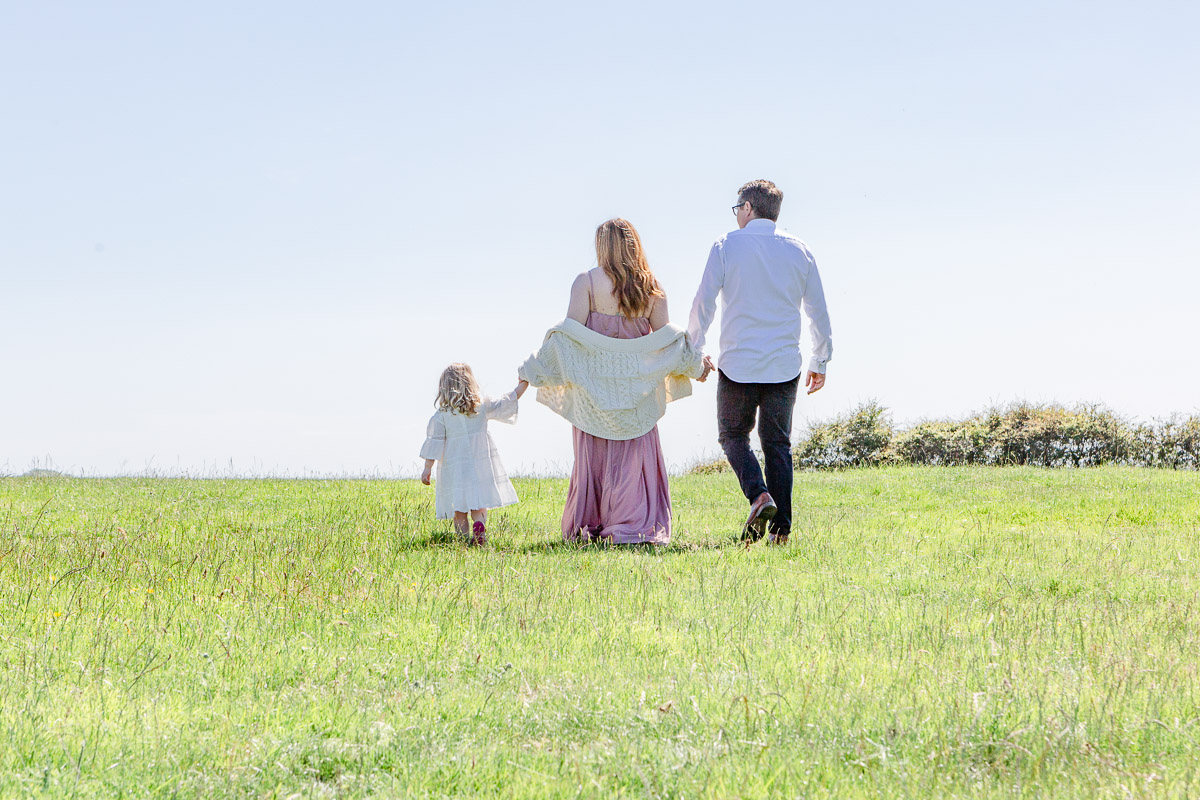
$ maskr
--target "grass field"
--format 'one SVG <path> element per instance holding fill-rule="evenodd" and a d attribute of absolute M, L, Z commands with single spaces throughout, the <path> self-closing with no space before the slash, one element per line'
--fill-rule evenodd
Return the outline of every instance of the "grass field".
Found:
<path fill-rule="evenodd" d="M 0 479 L 0 796 L 236 797 L 485 796 L 518 797 L 1198 797 L 1200 789 L 1200 475 L 1113 467 L 1090 470 L 900 468 L 797 476 L 798 527 L 788 548 L 740 547 L 735 534 L 744 506 L 729 474 L 674 479 L 676 527 L 672 546 L 658 550 L 564 546 L 556 530 L 566 484 L 557 480 L 517 481 L 523 503 L 493 515 L 487 549 L 461 547 L 432 516 L 432 490 L 414 482 Z"/>

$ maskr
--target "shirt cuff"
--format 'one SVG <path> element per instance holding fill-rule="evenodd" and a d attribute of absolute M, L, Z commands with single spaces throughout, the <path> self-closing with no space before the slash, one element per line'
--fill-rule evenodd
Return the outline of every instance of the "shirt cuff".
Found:
<path fill-rule="evenodd" d="M 816 361 L 814 360 L 809 363 L 808 371 L 818 374 L 824 375 L 826 372 L 827 361 Z"/>

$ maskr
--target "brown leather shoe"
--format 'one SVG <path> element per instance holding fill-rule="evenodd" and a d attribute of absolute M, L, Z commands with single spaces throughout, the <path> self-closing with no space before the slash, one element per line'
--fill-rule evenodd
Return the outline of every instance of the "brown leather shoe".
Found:
<path fill-rule="evenodd" d="M 767 523 L 776 513 L 778 509 L 776 504 L 768 492 L 762 492 L 751 505 L 750 514 L 743 528 L 742 538 L 751 542 L 755 542 L 762 538 L 767 528 Z"/>

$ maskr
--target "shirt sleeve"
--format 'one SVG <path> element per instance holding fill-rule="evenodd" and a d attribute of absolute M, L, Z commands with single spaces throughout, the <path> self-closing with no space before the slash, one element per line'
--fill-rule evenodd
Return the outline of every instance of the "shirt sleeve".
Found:
<path fill-rule="evenodd" d="M 516 424 L 518 413 L 518 400 L 514 391 L 499 398 L 485 400 L 481 407 L 486 419 L 511 424 Z"/>
<path fill-rule="evenodd" d="M 808 368 L 809 371 L 825 375 L 827 362 L 832 358 L 831 327 L 821 280 L 815 262 L 810 260 L 811 268 L 805 287 L 805 292 L 802 302 L 803 311 L 809 319 L 809 327 L 813 348 Z"/>
<path fill-rule="evenodd" d="M 724 265 L 723 254 L 719 241 L 712 246 L 699 287 L 695 296 L 689 318 L 688 332 L 692 345 L 699 351 L 703 352 L 707 333 L 715 315 L 716 302 L 724 281 Z"/>
<path fill-rule="evenodd" d="M 444 421 L 440 412 L 434 414 L 427 425 L 427 436 L 420 452 L 420 458 L 442 461 L 443 455 L 446 431 Z"/>

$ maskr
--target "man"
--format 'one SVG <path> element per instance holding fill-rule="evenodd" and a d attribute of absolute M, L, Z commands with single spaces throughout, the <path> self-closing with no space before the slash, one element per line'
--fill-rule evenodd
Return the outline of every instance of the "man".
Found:
<path fill-rule="evenodd" d="M 801 240 L 775 227 L 784 195 L 770 180 L 754 180 L 740 187 L 737 204 L 733 208 L 739 227 L 713 244 L 690 315 L 689 333 L 696 348 L 703 349 L 719 294 L 722 302 L 717 402 L 719 440 L 751 507 L 743 532 L 744 537 L 755 542 L 770 528 L 769 542 L 782 545 L 787 543 L 792 521 L 793 463 L 791 453 L 791 425 L 802 365 L 799 347 L 803 312 L 809 319 L 814 351 L 804 380 L 808 395 L 823 388 L 827 363 L 832 351 L 830 323 L 815 259 Z M 756 419 L 766 467 L 766 480 L 748 441 Z"/>

